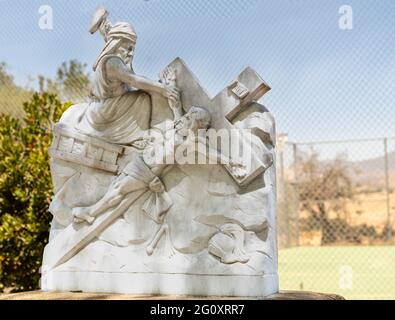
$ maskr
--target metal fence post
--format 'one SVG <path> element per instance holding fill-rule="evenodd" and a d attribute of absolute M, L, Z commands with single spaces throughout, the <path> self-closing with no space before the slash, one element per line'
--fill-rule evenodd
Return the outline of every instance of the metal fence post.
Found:
<path fill-rule="evenodd" d="M 284 149 L 285 145 L 284 141 L 281 141 L 279 150 L 280 156 L 280 167 L 281 165 L 280 176 L 283 195 L 283 210 L 285 222 L 286 244 L 286 248 L 287 248 L 291 247 L 291 239 L 290 230 L 289 211 L 288 194 L 287 185 L 285 179 L 285 174 L 284 153 Z"/>
<path fill-rule="evenodd" d="M 293 147 L 294 165 L 294 170 L 295 188 L 296 198 L 295 196 L 296 202 L 296 212 L 294 217 L 295 221 L 296 233 L 296 245 L 299 246 L 300 227 L 299 224 L 299 211 L 300 207 L 299 198 L 299 176 L 297 171 L 298 169 L 298 158 L 297 143 L 293 143 Z"/>
<path fill-rule="evenodd" d="M 391 242 L 392 242 L 392 221 L 391 216 L 390 195 L 390 191 L 389 172 L 389 168 L 388 147 L 388 138 L 384 138 L 383 140 L 384 146 L 384 164 L 385 180 L 386 196 L 387 216 L 387 240 Z"/>

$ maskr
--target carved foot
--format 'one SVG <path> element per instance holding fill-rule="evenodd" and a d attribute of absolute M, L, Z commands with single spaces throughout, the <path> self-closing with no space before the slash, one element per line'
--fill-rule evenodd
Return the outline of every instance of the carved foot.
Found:
<path fill-rule="evenodd" d="M 85 207 L 77 207 L 73 209 L 72 208 L 73 221 L 76 223 L 81 223 L 86 222 L 90 224 L 92 224 L 95 220 L 95 218 L 89 215 L 89 209 Z"/>
<path fill-rule="evenodd" d="M 162 237 L 163 236 L 165 236 L 165 255 L 170 259 L 176 254 L 176 250 L 173 245 L 170 238 L 169 228 L 167 224 L 163 224 L 159 229 L 147 247 L 146 246 L 146 251 L 147 255 L 151 256 L 155 250 L 158 244 Z"/>
<path fill-rule="evenodd" d="M 166 256 L 170 259 L 174 257 L 175 256 L 177 252 L 172 243 L 170 238 L 170 234 L 168 233 L 167 232 L 166 237 L 165 252 Z"/>
<path fill-rule="evenodd" d="M 231 162 L 229 166 L 228 167 L 231 173 L 238 179 L 243 179 L 247 174 L 247 169 L 245 164 L 240 162 Z"/>

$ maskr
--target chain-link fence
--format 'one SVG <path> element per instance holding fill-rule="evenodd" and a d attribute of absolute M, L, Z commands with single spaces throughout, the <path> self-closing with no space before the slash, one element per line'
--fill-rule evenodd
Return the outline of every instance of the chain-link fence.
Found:
<path fill-rule="evenodd" d="M 288 142 L 283 135 L 279 140 L 278 167 L 279 200 L 278 205 L 278 222 L 280 257 L 280 275 L 287 288 L 311 290 L 326 290 L 339 293 L 352 298 L 390 298 L 395 296 L 395 285 L 391 271 L 391 265 L 395 262 L 392 245 L 395 237 L 395 184 L 395 139 L 391 138 L 303 143 Z M 325 270 L 332 270 L 326 277 Z"/>
<path fill-rule="evenodd" d="M 104 44 L 98 35 L 92 37 L 87 30 L 91 15 L 98 5 L 104 4 L 111 13 L 111 21 L 130 21 L 136 28 L 139 38 L 136 50 L 135 71 L 155 80 L 159 71 L 177 56 L 182 57 L 213 96 L 248 63 L 274 88 L 264 99 L 264 104 L 275 114 L 279 129 L 305 139 L 313 139 L 392 135 L 393 131 L 394 72 L 393 53 L 395 39 L 392 35 L 394 2 L 389 0 L 380 3 L 351 1 L 349 8 L 355 8 L 355 28 L 342 28 L 338 22 L 346 20 L 338 14 L 343 2 L 319 1 L 314 6 L 308 1 L 207 0 L 109 1 L 28 1 L 1 1 L 2 7 L 0 14 L 2 23 L 0 65 L 0 112 L 22 118 L 22 104 L 29 99 L 34 91 L 49 91 L 74 102 L 86 94 L 92 66 Z M 395 272 L 391 269 L 395 262 L 395 138 L 350 141 L 331 141 L 312 143 L 292 143 L 281 137 L 278 152 L 278 221 L 280 286 L 282 290 L 307 290 L 339 293 L 348 298 L 395 298 Z M 25 52 L 35 52 L 27 59 L 23 56 Z"/>

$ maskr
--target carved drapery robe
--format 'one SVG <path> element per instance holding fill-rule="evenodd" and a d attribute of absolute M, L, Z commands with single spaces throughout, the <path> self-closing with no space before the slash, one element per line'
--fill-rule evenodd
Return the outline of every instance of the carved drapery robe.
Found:
<path fill-rule="evenodd" d="M 124 64 L 118 56 L 112 55 L 108 55 L 101 60 L 95 72 L 92 88 L 92 100 L 81 117 L 76 125 L 76 129 L 85 134 L 99 138 L 107 142 L 122 145 L 131 145 L 136 141 L 141 140 L 150 126 L 151 113 L 152 107 L 150 94 L 141 91 L 133 90 L 119 80 L 108 77 L 106 69 L 106 63 L 111 59 L 119 59 Z"/>

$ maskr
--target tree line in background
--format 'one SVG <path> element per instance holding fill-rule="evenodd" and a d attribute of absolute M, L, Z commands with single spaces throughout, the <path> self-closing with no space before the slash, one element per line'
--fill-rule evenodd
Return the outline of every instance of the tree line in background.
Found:
<path fill-rule="evenodd" d="M 368 211 L 370 219 L 357 219 L 362 212 L 357 209 L 361 201 L 372 199 L 379 205 L 376 198 L 369 198 L 369 189 L 357 179 L 360 172 L 347 158 L 346 154 L 339 154 L 334 160 L 322 160 L 318 152 L 311 150 L 311 152 L 298 152 L 298 157 L 292 165 L 293 177 L 288 180 L 281 176 L 279 184 L 283 187 L 279 199 L 280 229 L 284 229 L 285 232 L 281 234 L 283 243 L 287 248 L 296 245 L 319 245 L 323 246 L 334 245 L 384 244 L 391 243 L 394 231 L 388 217 L 378 225 L 373 222 L 377 213 Z M 380 197 L 381 203 L 385 203 L 385 199 Z M 363 207 L 370 211 L 369 207 Z"/>
<path fill-rule="evenodd" d="M 35 82 L 33 79 L 34 89 L 31 84 L 32 80 L 30 80 L 30 84 L 26 86 L 21 86 L 16 84 L 13 77 L 8 70 L 10 68 L 3 62 L 0 63 L 0 113 L 11 115 L 21 119 L 23 116 L 23 103 L 31 98 L 34 92 L 46 92 L 57 95 L 63 101 L 69 101 L 78 102 L 84 100 L 88 94 L 89 86 L 89 73 L 86 71 L 87 65 L 82 63 L 74 59 L 63 63 L 57 70 L 56 75 L 53 79 L 39 75 Z"/>

